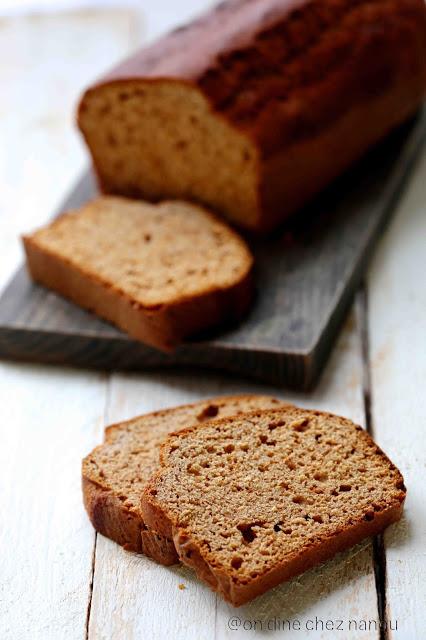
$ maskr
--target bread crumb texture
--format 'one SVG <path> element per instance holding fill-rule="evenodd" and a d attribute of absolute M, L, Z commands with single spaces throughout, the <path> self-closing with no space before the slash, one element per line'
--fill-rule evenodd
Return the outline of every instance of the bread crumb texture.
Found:
<path fill-rule="evenodd" d="M 361 427 L 344 418 L 320 412 L 288 407 L 271 411 L 263 411 L 212 422 L 171 435 L 162 447 L 162 465 L 145 492 L 142 505 L 146 511 L 147 504 L 160 512 L 171 524 L 181 547 L 183 561 L 187 547 L 189 556 L 196 551 L 222 583 L 225 575 L 232 583 L 247 586 L 270 571 L 357 523 L 373 522 L 384 510 L 400 507 L 405 497 L 405 489 L 401 474 Z"/>
<path fill-rule="evenodd" d="M 63 215 L 51 224 L 35 233 L 31 238 L 42 250 L 57 255 L 63 260 L 126 295 L 143 307 L 147 308 L 176 303 L 177 300 L 190 299 L 214 290 L 226 289 L 236 284 L 246 276 L 252 265 L 252 258 L 243 240 L 228 227 L 202 208 L 192 204 L 175 201 L 155 205 L 113 197 L 100 197 L 77 210 Z"/>
<path fill-rule="evenodd" d="M 129 421 L 110 426 L 106 429 L 105 442 L 93 450 L 83 461 L 83 475 L 105 489 L 113 491 L 130 511 L 140 516 L 140 496 L 149 479 L 158 466 L 160 446 L 167 435 L 174 431 L 212 419 L 230 416 L 246 411 L 275 407 L 283 403 L 269 396 L 255 395 L 245 396 L 226 396 L 143 415 Z"/>
<path fill-rule="evenodd" d="M 177 407 L 145 415 L 107 428 L 104 443 L 96 448 L 83 460 L 82 472 L 83 499 L 88 516 L 97 531 L 121 545 L 127 550 L 147 555 L 163 565 L 170 565 L 180 562 L 171 535 L 163 535 L 151 530 L 144 521 L 140 506 L 140 497 L 151 475 L 158 467 L 160 444 L 169 433 L 191 425 L 199 424 L 213 418 L 223 417 L 257 409 L 273 408 L 285 404 L 268 396 L 244 395 L 240 396 L 226 396 Z"/>

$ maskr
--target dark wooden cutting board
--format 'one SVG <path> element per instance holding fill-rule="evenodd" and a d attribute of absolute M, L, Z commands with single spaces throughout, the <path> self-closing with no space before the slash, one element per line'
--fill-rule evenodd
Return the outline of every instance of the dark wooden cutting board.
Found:
<path fill-rule="evenodd" d="M 63 364 L 104 369 L 142 369 L 159 366 L 193 365 L 226 370 L 281 385 L 307 389 L 315 384 L 364 271 L 375 243 L 382 233 L 426 134 L 426 110 L 396 132 L 291 222 L 268 239 L 251 241 L 256 260 L 257 298 L 251 313 L 239 327 L 183 345 L 171 354 L 165 354 L 130 339 L 123 333 L 47 290 L 31 283 L 23 266 L 18 270 L 0 300 L 0 357 L 12 359 Z M 96 192 L 92 176 L 87 173 L 71 193 L 61 210 L 82 204 Z"/>

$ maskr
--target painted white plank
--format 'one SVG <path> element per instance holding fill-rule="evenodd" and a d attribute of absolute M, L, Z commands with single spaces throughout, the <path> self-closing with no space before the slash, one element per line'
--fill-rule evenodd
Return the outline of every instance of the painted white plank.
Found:
<path fill-rule="evenodd" d="M 399 208 L 396 218 L 384 238 L 371 270 L 369 280 L 369 318 L 374 432 L 378 442 L 402 471 L 408 490 L 404 520 L 389 530 L 385 537 L 387 564 L 387 613 L 393 627 L 398 623 L 398 629 L 391 637 L 414 640 L 425 637 L 426 567 L 426 509 L 425 496 L 426 476 L 426 393 L 426 288 L 424 282 L 426 271 L 426 152 L 424 152 L 408 190 Z"/>
<path fill-rule="evenodd" d="M 137 44 L 141 38 L 141 23 L 134 10 L 95 10 L 26 17 L 0 18 L 0 254 L 0 290 L 5 284 L 22 257 L 19 235 L 45 222 L 88 163 L 88 157 L 74 123 L 75 106 L 84 87 Z"/>
<path fill-rule="evenodd" d="M 29 365 L 0 364 L 0 567 L 0 637 L 4 640 L 73 640 L 84 637 L 92 563 L 94 535 L 88 526 L 81 499 L 80 476 L 81 459 L 99 439 L 103 424 L 105 401 L 105 376 Z"/>
<path fill-rule="evenodd" d="M 81 458 L 99 441 L 104 423 L 106 377 L 68 370 L 1 363 L 0 368 L 0 625 L 0 638 L 13 640 L 84 639 L 95 536 L 83 511 L 80 484 Z M 81 88 L 106 66 L 125 53 L 136 37 L 134 13 L 114 10 L 0 20 L 0 288 L 5 284 L 21 256 L 18 234 L 44 221 L 87 161 L 73 127 L 73 110 Z"/>
<path fill-rule="evenodd" d="M 244 629 L 237 632 L 228 628 L 228 619 L 235 614 L 248 624 L 254 619 L 266 626 L 274 618 L 304 624 L 311 619 L 342 621 L 347 625 L 350 620 L 377 620 L 376 596 L 372 566 L 371 544 L 367 542 L 323 566 L 269 593 L 237 611 L 229 607 L 213 595 L 207 587 L 197 582 L 189 571 L 181 568 L 163 568 L 144 558 L 129 554 L 102 536 L 98 536 L 89 635 L 92 639 L 103 638 L 153 637 L 190 638 L 204 638 L 250 637 L 250 632 Z M 114 422 L 147 411 L 225 393 L 259 392 L 277 394 L 277 390 L 263 385 L 202 372 L 191 373 L 179 372 L 172 373 L 153 372 L 142 375 L 115 375 L 112 380 L 109 397 L 108 419 Z M 279 396 L 306 406 L 313 406 L 339 412 L 359 422 L 364 422 L 361 385 L 362 374 L 361 353 L 355 319 L 351 315 L 317 390 L 312 394 L 293 394 L 278 392 Z M 364 633 L 346 628 L 344 638 L 378 638 L 377 632 Z M 312 638 L 330 637 L 330 631 L 322 631 L 318 621 L 318 630 L 309 633 Z M 282 630 L 267 634 L 273 638 L 281 636 Z M 178 590 L 181 583 L 186 585 L 185 591 Z M 294 637 L 301 637 L 300 631 L 294 631 Z M 293 637 L 287 630 L 286 637 Z"/>

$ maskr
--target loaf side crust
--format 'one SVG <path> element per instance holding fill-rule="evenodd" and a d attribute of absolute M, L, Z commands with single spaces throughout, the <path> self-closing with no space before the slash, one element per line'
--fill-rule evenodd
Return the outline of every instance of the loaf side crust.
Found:
<path fill-rule="evenodd" d="M 115 86 L 120 99 L 127 100 L 143 92 L 147 85 L 157 83 L 179 84 L 198 93 L 207 102 L 210 112 L 249 141 L 256 168 L 253 187 L 257 204 L 247 194 L 247 209 L 256 209 L 248 215 L 242 204 L 225 206 L 205 199 L 238 225 L 267 232 L 301 207 L 398 125 L 414 114 L 423 101 L 426 90 L 426 8 L 423 0 L 344 0 L 311 2 L 306 0 L 231 0 L 220 5 L 198 20 L 173 32 L 121 64 L 85 93 L 80 104 L 78 114 L 79 125 L 95 160 L 94 164 L 102 189 L 113 194 L 128 189 L 140 198 L 146 195 L 146 185 L 136 183 L 130 188 L 106 176 L 87 125 L 87 111 L 97 112 L 97 102 L 105 90 Z M 110 126 L 108 116 L 99 111 L 99 126 Z M 202 201 L 202 189 L 196 196 Z"/>

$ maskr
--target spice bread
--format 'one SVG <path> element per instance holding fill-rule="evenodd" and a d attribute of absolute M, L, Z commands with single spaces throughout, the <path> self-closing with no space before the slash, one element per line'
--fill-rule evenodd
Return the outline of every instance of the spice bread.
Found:
<path fill-rule="evenodd" d="M 252 257 L 244 241 L 233 231 L 207 211 L 195 205 L 176 201 L 154 205 L 122 198 L 105 196 L 89 202 L 80 209 L 63 215 L 43 229 L 23 238 L 29 271 L 33 279 L 116 325 L 138 340 L 161 349 L 170 350 L 185 338 L 203 330 L 240 319 L 248 309 L 252 293 Z"/>
<path fill-rule="evenodd" d="M 247 411 L 277 407 L 285 404 L 272 397 L 257 395 L 225 396 L 148 414 L 106 428 L 104 443 L 96 448 L 82 461 L 82 483 L 85 508 L 95 529 L 129 550 L 147 555 L 163 565 L 178 563 L 178 558 L 172 539 L 152 532 L 144 523 L 140 507 L 140 496 L 148 480 L 158 466 L 160 444 L 169 433 L 217 417 L 224 417 Z"/>
<path fill-rule="evenodd" d="M 145 488 L 142 498 L 142 515 L 147 526 L 167 538 L 172 538 L 181 561 L 196 570 L 197 575 L 232 604 L 238 606 L 369 536 L 376 534 L 400 518 L 406 491 L 401 474 L 362 428 L 343 418 L 330 414 L 288 406 L 272 410 L 263 410 L 194 426 L 170 435 L 161 448 L 159 469 Z"/>
<path fill-rule="evenodd" d="M 422 102 L 426 87 L 426 8 L 424 0 L 228 0 L 194 22 L 175 31 L 130 58 L 86 91 L 78 109 L 78 122 L 92 156 L 99 183 L 104 192 L 148 199 L 180 198 L 203 202 L 239 225 L 256 230 L 269 230 L 298 209 L 395 127 L 414 113 Z"/>

